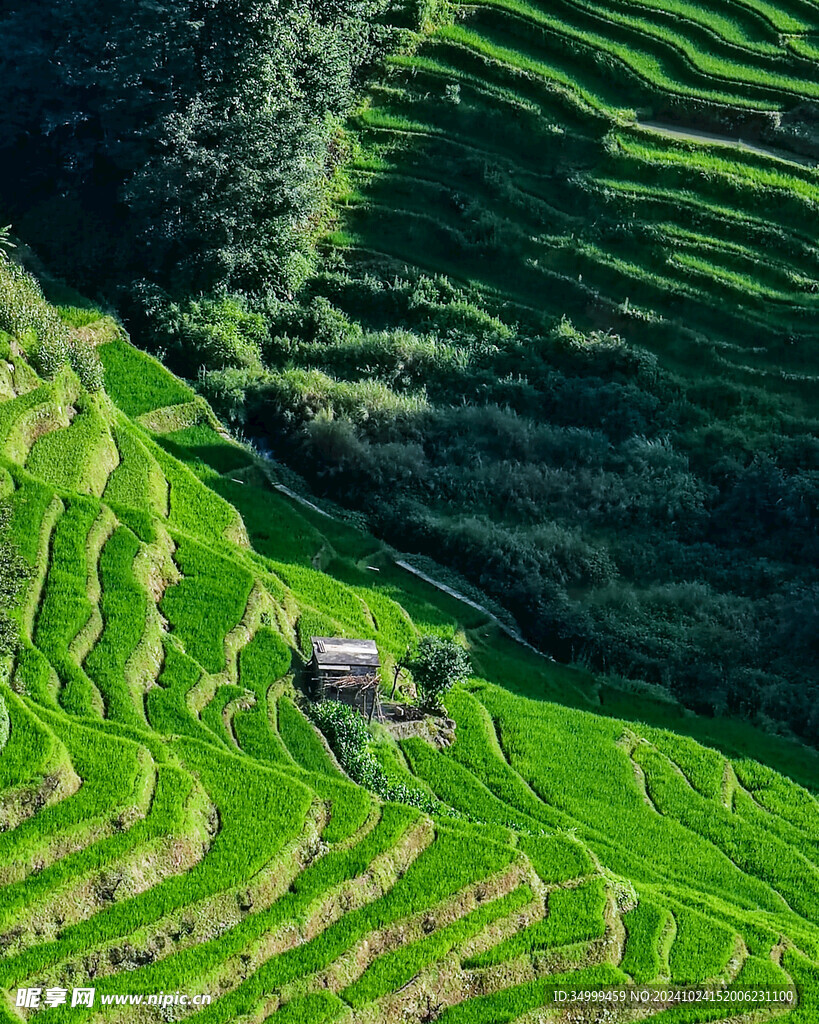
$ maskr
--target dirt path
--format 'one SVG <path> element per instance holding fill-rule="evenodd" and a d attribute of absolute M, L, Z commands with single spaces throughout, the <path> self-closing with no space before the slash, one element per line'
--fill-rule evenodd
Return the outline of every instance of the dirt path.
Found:
<path fill-rule="evenodd" d="M 506 635 L 535 653 L 552 661 L 555 661 L 551 656 L 540 651 L 527 641 L 523 637 L 518 631 L 504 622 L 486 607 L 413 566 L 405 560 L 394 559 L 395 564 L 406 571 L 418 577 L 434 587 L 472 608 L 484 614 L 500 628 Z"/>
<path fill-rule="evenodd" d="M 519 631 L 504 622 L 486 607 L 413 566 L 405 560 L 399 559 L 393 559 L 395 565 L 420 578 L 429 584 L 470 607 L 484 614 L 512 639 L 547 660 L 554 661 L 552 656 L 537 649 L 524 638 Z M 326 511 L 296 492 L 279 482 L 271 482 L 274 488 L 298 503 L 327 518 L 339 521 L 337 517 Z"/>
<path fill-rule="evenodd" d="M 701 131 L 691 128 L 682 128 L 651 121 L 637 121 L 637 126 L 653 133 L 688 141 L 717 144 L 803 166 L 816 167 L 818 162 L 810 158 L 765 145 L 748 142 L 742 139 L 716 133 Z"/>

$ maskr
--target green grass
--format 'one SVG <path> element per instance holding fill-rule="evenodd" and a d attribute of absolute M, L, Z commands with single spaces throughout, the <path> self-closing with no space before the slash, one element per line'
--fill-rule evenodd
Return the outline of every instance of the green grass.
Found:
<path fill-rule="evenodd" d="M 86 659 L 84 669 L 99 690 L 103 700 L 106 717 L 127 724 L 139 726 L 146 724 L 141 696 L 131 691 L 126 678 L 125 666 L 141 639 L 146 628 L 147 596 L 134 575 L 134 561 L 140 549 L 139 541 L 126 527 L 119 527 L 105 545 L 100 556 L 99 569 L 102 591 L 100 606 L 104 627 L 99 640 Z"/>
<path fill-rule="evenodd" d="M 489 844 L 471 844 L 442 826 L 435 843 L 422 854 L 386 894 L 368 905 L 345 915 L 342 919 L 331 925 L 315 939 L 268 961 L 250 978 L 242 982 L 236 990 L 216 1002 L 202 1013 L 204 1021 L 226 1021 L 255 1005 L 265 991 L 281 986 L 321 969 L 369 932 L 387 925 L 408 915 L 422 911 L 494 870 L 500 870 L 510 860 L 511 852 Z M 132 974 L 133 984 L 139 985 L 140 978 Z"/>
<path fill-rule="evenodd" d="M 0 834 L 0 864 L 36 862 L 38 853 L 50 842 L 57 844 L 79 829 L 86 831 L 107 823 L 128 809 L 145 812 L 152 799 L 156 782 L 155 767 L 146 750 L 133 742 L 74 725 L 67 728 L 65 722 L 54 716 L 46 721 L 59 730 L 60 740 L 84 783 L 75 794 L 40 811 L 10 832 Z M 14 892 L 8 893 L 9 905 L 3 904 L 3 922 L 12 925 L 16 911 L 30 892 L 32 896 L 43 883 L 35 882 L 31 891 L 25 888 L 13 900 Z M 70 878 L 70 870 L 57 862 L 54 873 Z M 12 748 L 4 751 L 3 760 L 15 754 Z"/>
<path fill-rule="evenodd" d="M 95 401 L 87 399 L 68 429 L 55 431 L 46 434 L 35 442 L 26 465 L 29 472 L 60 490 L 99 495 L 105 489 L 109 472 L 113 467 L 113 445 L 106 421 Z"/>
<path fill-rule="evenodd" d="M 412 770 L 435 794 L 443 803 L 451 806 L 477 820 L 525 830 L 539 830 L 539 821 L 518 812 L 495 796 L 466 768 L 449 758 L 437 756 L 432 747 L 423 740 L 413 738 L 401 742 L 401 748 Z"/>
<path fill-rule="evenodd" d="M 732 860 L 740 869 L 768 882 L 772 889 L 782 894 L 793 909 L 810 920 L 819 920 L 819 900 L 814 895 L 817 891 L 812 884 L 805 884 L 807 879 L 819 879 L 819 870 L 816 865 L 808 862 L 793 841 L 787 842 L 769 830 L 753 827 L 739 819 L 728 810 L 692 793 L 663 757 L 646 747 L 635 751 L 635 757 L 645 770 L 648 790 L 655 804 L 668 818 L 677 820 L 696 834 L 701 835 Z"/>
<path fill-rule="evenodd" d="M 604 911 L 606 904 L 605 884 L 599 878 L 575 888 L 554 890 L 549 896 L 547 917 L 519 931 L 487 952 L 470 960 L 471 966 L 491 966 L 526 954 L 531 955 L 553 948 L 588 941 L 603 936 L 605 929 Z"/>
<path fill-rule="evenodd" d="M 728 990 L 763 992 L 790 988 L 789 975 L 768 958 L 749 957 L 743 964 L 735 979 L 727 986 Z M 708 1021 L 724 1019 L 735 1019 L 738 1005 L 730 1001 L 710 1006 L 690 1006 L 678 1005 L 657 1014 L 653 1019 L 666 1024 L 703 1024 Z M 787 1014 L 781 1018 L 790 1024 L 803 1018 L 803 1010 L 797 1010 L 792 1014 Z M 809 990 L 803 992 L 805 1006 L 814 1005 Z M 781 1012 L 783 1006 L 790 1005 L 780 1003 L 773 1012 Z"/>
<path fill-rule="evenodd" d="M 299 765 L 306 770 L 338 776 L 339 770 L 331 759 L 315 728 L 288 697 L 281 697 L 277 704 L 278 725 L 279 733 L 288 752 Z"/>
<path fill-rule="evenodd" d="M 227 956 L 241 952 L 248 943 L 285 922 L 298 920 L 318 897 L 327 892 L 330 887 L 353 877 L 367 868 L 375 856 L 388 850 L 412 819 L 412 814 L 402 807 L 392 812 L 387 810 L 375 829 L 359 844 L 349 850 L 330 853 L 300 875 L 300 886 L 269 908 L 250 915 L 223 935 L 180 953 L 175 957 L 132 972 L 122 979 L 114 978 L 104 984 L 106 991 L 116 991 L 124 984 L 133 986 L 127 991 L 146 992 L 193 984 L 197 971 L 201 982 L 207 972 L 224 961 Z M 273 959 L 270 969 L 284 975 L 289 973 L 291 961 L 298 958 L 300 950 L 294 950 Z M 322 956 L 324 939 L 319 937 L 309 954 Z M 340 922 L 337 931 L 344 937 Z"/>
<path fill-rule="evenodd" d="M 755 863 L 752 870 L 743 870 L 724 852 L 713 845 L 711 839 L 727 829 L 713 807 L 699 812 L 695 793 L 674 780 L 675 792 L 686 793 L 686 824 L 656 813 L 643 799 L 627 756 L 617 745 L 621 730 L 619 723 L 513 696 L 495 687 L 480 689 L 481 699 L 498 724 L 503 751 L 511 764 L 547 804 L 585 823 L 579 833 L 612 870 L 634 880 L 655 881 L 661 877 L 749 909 L 790 917 L 774 888 L 767 882 L 776 868 L 747 845 L 744 852 Z M 798 897 L 806 905 L 811 901 L 810 890 L 803 887 Z M 687 812 L 689 806 L 704 834 L 700 836 Z M 550 756 L 551 749 L 561 752 L 559 757 Z M 801 927 L 792 916 L 791 927 Z"/>
<path fill-rule="evenodd" d="M 255 692 L 260 701 L 263 700 L 270 686 L 282 678 L 290 670 L 293 654 L 281 636 L 269 627 L 263 627 L 257 631 L 250 643 L 241 649 L 239 671 L 240 681 L 243 686 Z"/>
<path fill-rule="evenodd" d="M 720 926 L 714 920 L 689 909 L 675 911 L 676 935 L 670 952 L 669 963 L 672 981 L 679 984 L 690 984 L 717 976 L 724 970 L 735 947 L 735 936 L 730 929 Z"/>
<path fill-rule="evenodd" d="M 329 992 L 321 992 L 294 999 L 284 1004 L 275 1014 L 268 1018 L 266 1024 L 328 1024 L 341 1016 L 346 1007 L 340 998 Z"/>
<path fill-rule="evenodd" d="M 160 442 L 169 453 L 188 461 L 200 461 L 220 473 L 224 474 L 238 471 L 252 465 L 253 459 L 245 450 L 215 432 L 209 424 L 201 423 L 163 435 Z"/>
<path fill-rule="evenodd" d="M 106 908 L 91 918 L 66 928 L 58 941 L 44 943 L 18 957 L 0 963 L 0 984 L 9 988 L 18 981 L 92 945 L 113 940 L 149 925 L 163 916 L 227 887 L 246 884 L 299 832 L 311 800 L 310 792 L 299 783 L 273 772 L 246 765 L 239 759 L 193 740 L 178 740 L 177 749 L 186 767 L 197 772 L 208 795 L 218 808 L 222 827 L 201 863 L 183 875 L 166 879 L 143 895 Z"/>
<path fill-rule="evenodd" d="M 241 527 L 241 521 L 235 510 L 215 493 L 202 485 L 198 477 L 185 465 L 172 458 L 158 445 L 148 444 L 149 449 L 159 465 L 169 485 L 169 522 L 174 527 L 210 542 L 223 540 L 228 534 L 236 535 Z M 208 480 L 216 474 L 211 474 Z"/>
<path fill-rule="evenodd" d="M 142 510 L 162 517 L 167 514 L 167 483 L 158 465 L 131 426 L 123 422 L 115 425 L 113 433 L 120 458 L 119 464 L 110 476 L 102 498 L 108 503 Z"/>
<path fill-rule="evenodd" d="M 202 739 L 213 739 L 212 735 L 192 713 L 186 701 L 187 695 L 203 675 L 202 668 L 194 660 L 179 650 L 177 646 L 170 641 L 165 644 L 163 666 L 157 681 L 158 685 L 146 694 L 145 703 L 148 720 L 152 729 L 161 735 L 183 734 Z"/>
<path fill-rule="evenodd" d="M 303 771 L 298 777 L 313 788 L 325 805 L 329 818 L 322 831 L 322 839 L 328 843 L 345 843 L 360 829 L 364 826 L 373 810 L 374 802 L 372 795 L 366 790 L 336 776 L 327 775 L 322 772 L 311 772 Z"/>
<path fill-rule="evenodd" d="M 625 975 L 613 965 L 605 964 L 578 972 L 554 974 L 544 979 L 513 986 L 487 996 L 478 996 L 446 1010 L 438 1019 L 443 1024 L 509 1024 L 525 1014 L 542 1008 L 553 1002 L 555 991 L 600 989 L 615 987 L 624 983 Z"/>
<path fill-rule="evenodd" d="M 10 720 L 10 733 L 0 758 L 0 792 L 22 785 L 44 773 L 57 748 L 57 740 L 52 731 L 34 715 L 18 697 L 4 687 L 3 694 Z"/>
<path fill-rule="evenodd" d="M 801 32 L 817 29 L 816 8 L 803 4 L 671 2 L 538 4 L 511 0 L 487 0 L 438 25 L 411 50 L 390 58 L 387 69 L 370 88 L 357 117 L 354 160 L 339 184 L 340 223 L 335 226 L 363 280 L 376 259 L 446 275 L 478 289 L 490 304 L 510 303 L 574 318 L 590 327 L 589 302 L 629 303 L 708 333 L 713 342 L 772 348 L 753 360 L 771 368 L 770 389 L 793 392 L 777 372 L 796 356 L 775 340 L 795 324 L 814 340 L 812 288 L 797 279 L 815 277 L 815 254 L 802 251 L 795 277 L 782 264 L 777 275 L 765 237 L 773 228 L 790 260 L 815 202 L 817 171 L 788 157 L 789 133 L 759 138 L 760 111 L 786 111 L 815 93 L 809 62 L 794 58 Z M 758 143 L 772 151 L 755 152 L 704 141 L 678 139 L 634 126 L 635 112 L 642 118 Z M 633 320 L 623 327 L 630 341 L 653 348 L 668 366 L 697 374 L 703 366 L 690 352 L 668 350 L 659 333 Z M 709 371 L 747 380 L 747 364 L 740 358 L 710 359 Z M 747 232 L 744 253 L 726 251 L 723 241 L 753 221 L 762 221 L 763 231 Z M 718 209 L 734 223 L 704 232 L 704 219 Z M 663 222 L 648 188 L 667 196 Z M 497 169 L 490 182 L 483 169 L 490 158 Z M 457 101 L 443 98 L 452 88 L 459 90 Z"/>
<path fill-rule="evenodd" d="M 240 687 L 230 684 L 218 687 L 213 697 L 202 710 L 201 719 L 204 725 L 208 727 L 213 735 L 217 737 L 230 749 L 234 749 L 236 745 L 225 719 L 228 706 L 231 702 L 248 698 L 246 692 Z"/>
<path fill-rule="evenodd" d="M 94 686 L 69 652 L 70 644 L 87 622 L 93 610 L 87 592 L 86 565 L 86 543 L 90 529 L 99 516 L 99 509 L 95 502 L 78 498 L 70 502 L 55 528 L 51 546 L 51 560 L 35 625 L 34 642 L 56 670 L 62 684 L 59 699 L 64 708 L 78 714 L 92 715 L 96 692 Z"/>
<path fill-rule="evenodd" d="M 585 847 L 578 841 L 567 835 L 534 835 L 522 834 L 519 841 L 519 847 L 524 851 L 542 880 L 548 884 L 566 881 L 593 873 L 594 865 Z"/>
<path fill-rule="evenodd" d="M 715 750 L 703 746 L 686 737 L 682 737 L 670 732 L 650 730 L 646 734 L 661 752 L 665 754 L 682 772 L 692 787 L 705 797 L 714 800 L 721 800 L 726 764 L 724 757 Z"/>
<path fill-rule="evenodd" d="M 481 929 L 500 918 L 511 914 L 531 901 L 532 893 L 526 886 L 522 886 L 511 893 L 485 904 L 464 917 L 420 940 L 379 957 L 355 983 L 343 991 L 343 998 L 353 1006 L 361 1006 L 402 987 L 427 966 L 443 958 L 455 947 L 476 935 Z"/>
<path fill-rule="evenodd" d="M 236 739 L 241 749 L 259 760 L 277 763 L 294 763 L 284 744 L 277 727 L 278 711 L 275 697 L 271 693 L 271 687 L 288 672 L 292 659 L 292 652 L 279 634 L 266 626 L 257 631 L 249 644 L 242 648 L 239 659 L 239 682 L 242 687 L 253 692 L 256 697 L 256 704 L 251 710 L 239 710 L 234 714 L 233 727 Z"/>
<path fill-rule="evenodd" d="M 819 834 L 819 819 L 816 814 L 819 809 L 816 796 L 760 762 L 746 759 L 732 763 L 739 781 L 753 794 L 755 800 L 769 811 L 789 821 L 816 839 Z"/>
<path fill-rule="evenodd" d="M 62 893 L 78 880 L 83 881 L 92 874 L 105 870 L 117 870 L 117 864 L 125 855 L 157 841 L 193 831 L 188 806 L 193 790 L 193 781 L 184 771 L 168 766 L 159 766 L 157 771 L 155 792 L 147 816 L 125 831 L 100 840 L 76 853 L 65 856 L 24 880 L 5 887 L 3 912 L 0 921 L 4 927 L 13 925 L 21 910 L 45 896 Z M 109 802 L 113 794 L 106 789 L 96 772 L 89 775 L 86 785 L 94 785 L 105 794 L 106 809 L 111 808 Z M 91 743 L 89 750 L 97 754 L 100 748 Z M 15 857 L 21 854 L 15 849 Z"/>
<path fill-rule="evenodd" d="M 231 560 L 218 556 L 201 544 L 187 539 L 180 539 L 174 553 L 174 559 L 182 575 L 180 581 L 166 590 L 160 606 L 172 628 L 173 635 L 180 639 L 187 653 L 207 671 L 217 673 L 225 669 L 225 637 L 243 618 L 253 584 L 253 577 L 246 569 Z"/>
<path fill-rule="evenodd" d="M 106 391 L 127 416 L 135 417 L 156 409 L 191 401 L 194 396 L 193 391 L 161 366 L 155 359 L 141 352 L 123 340 L 119 339 L 99 347 L 98 351 L 106 372 Z"/>
<path fill-rule="evenodd" d="M 625 953 L 620 966 L 632 977 L 637 984 L 643 984 L 657 978 L 662 974 L 664 965 L 660 953 L 660 941 L 671 922 L 671 916 L 667 908 L 642 896 L 639 904 L 625 915 L 624 922 L 627 935 Z"/>

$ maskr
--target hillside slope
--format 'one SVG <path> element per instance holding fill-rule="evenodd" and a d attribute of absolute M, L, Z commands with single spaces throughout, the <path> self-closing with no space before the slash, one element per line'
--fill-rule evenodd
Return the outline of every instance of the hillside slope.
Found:
<path fill-rule="evenodd" d="M 289 498 L 271 484 L 272 468 L 229 440 L 188 386 L 103 323 L 96 330 L 108 390 L 90 394 L 67 365 L 46 382 L 32 371 L 19 337 L 4 340 L 0 369 L 0 491 L 11 503 L 14 540 L 36 571 L 19 613 L 24 642 L 2 693 L 12 727 L 0 755 L 0 1019 L 11 1023 L 31 1012 L 14 1006 L 17 987 L 95 986 L 94 1010 L 61 1006 L 42 1011 L 48 1021 L 182 1019 L 188 1009 L 100 1005 L 102 995 L 183 991 L 215 997 L 195 1016 L 204 1022 L 438 1021 L 465 1024 L 537 1021 L 551 990 L 662 980 L 685 984 L 718 979 L 737 989 L 800 987 L 797 1008 L 766 1007 L 741 1019 L 811 1022 L 819 1012 L 819 811 L 819 762 L 813 753 L 738 725 L 693 718 L 672 702 L 620 692 L 539 657 L 507 638 L 489 618 L 395 566 L 393 553 L 372 537 Z M 458 738 L 443 751 L 419 738 L 396 743 L 376 729 L 372 748 L 388 775 L 439 808 L 432 816 L 404 804 L 383 802 L 345 778 L 321 737 L 301 711 L 293 681 L 314 632 L 373 637 L 389 664 L 420 631 L 462 635 L 473 656 L 477 675 L 448 699 Z M 694 1022 L 731 1017 L 733 1005 L 663 1009 L 655 1019 Z M 573 1019 L 597 1020 L 591 1008 Z"/>
<path fill-rule="evenodd" d="M 731 713 L 819 746 L 819 620 L 819 424 L 816 417 L 818 268 L 814 223 L 819 187 L 815 59 L 819 9 L 813 2 L 601 0 L 424 3 L 421 31 L 407 31 L 367 82 L 357 110 L 337 138 L 324 218 L 317 218 L 322 265 L 300 288 L 223 302 L 183 298 L 139 319 L 141 346 L 170 351 L 223 418 L 234 421 L 307 479 L 315 491 L 363 514 L 377 535 L 451 566 L 513 614 L 530 643 L 558 658 L 660 686 L 698 713 Z"/>
<path fill-rule="evenodd" d="M 409 265 L 471 283 L 515 315 L 535 311 L 576 317 L 583 326 L 606 326 L 655 351 L 669 368 L 759 386 L 798 404 L 816 383 L 817 347 L 815 308 L 819 268 L 814 235 L 805 227 L 815 215 L 819 182 L 815 60 L 819 15 L 816 4 L 677 0 L 561 0 L 557 3 L 481 0 L 451 5 L 415 51 L 390 58 L 357 117 L 357 146 L 339 198 L 346 211 L 335 239 L 369 272 Z"/>

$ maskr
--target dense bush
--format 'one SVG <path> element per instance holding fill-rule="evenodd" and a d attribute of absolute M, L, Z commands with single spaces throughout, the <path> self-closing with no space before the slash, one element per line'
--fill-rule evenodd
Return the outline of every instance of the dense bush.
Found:
<path fill-rule="evenodd" d="M 466 682 L 471 672 L 471 664 L 466 650 L 454 641 L 434 635 L 427 635 L 420 638 L 417 651 L 412 658 L 411 667 L 414 681 L 417 688 L 419 705 L 426 710 L 436 710 L 441 707 L 443 697 L 454 685 Z"/>
<path fill-rule="evenodd" d="M 0 32 L 6 44 L 0 59 L 0 192 L 27 235 L 59 269 L 86 286 L 146 279 L 184 297 L 219 287 L 275 289 L 284 294 L 301 283 L 312 262 L 306 226 L 317 205 L 335 117 L 345 114 L 359 70 L 376 54 L 385 31 L 378 26 L 383 0 L 347 0 L 341 5 L 325 0 L 271 4 L 263 0 L 204 5 L 184 0 L 159 5 L 72 0 L 59 4 L 36 0 L 11 0 L 0 15 Z"/>
<path fill-rule="evenodd" d="M 31 575 L 31 568 L 21 556 L 14 545 L 8 538 L 8 529 L 10 516 L 8 504 L 0 504 L 0 656 L 11 654 L 15 651 L 18 641 L 18 626 L 8 613 L 14 606 Z"/>
<path fill-rule="evenodd" d="M 69 354 L 68 331 L 53 306 L 47 302 L 37 281 L 17 263 L 8 258 L 0 248 L 0 329 L 26 342 L 31 349 L 36 366 L 45 376 L 50 376 L 66 362 Z"/>
<path fill-rule="evenodd" d="M 84 387 L 91 392 L 100 391 L 104 385 L 104 370 L 94 347 L 80 337 L 72 338 L 70 330 L 53 305 L 46 300 L 37 280 L 22 267 L 4 255 L 0 245 L 0 329 L 20 339 L 28 349 L 33 365 L 43 377 L 52 378 L 62 366 L 70 362 Z"/>
<path fill-rule="evenodd" d="M 33 366 L 41 376 L 50 379 L 69 361 L 73 350 L 66 336 L 56 333 L 37 338 L 31 354 Z"/>
<path fill-rule="evenodd" d="M 162 312 L 155 327 L 157 347 L 175 346 L 184 354 L 186 361 L 193 362 L 197 360 L 209 368 L 260 366 L 262 348 L 268 337 L 267 325 L 260 315 L 248 312 L 239 297 L 226 297 L 221 299 L 206 299 L 190 300 L 182 305 L 172 304 Z"/>
<path fill-rule="evenodd" d="M 103 365 L 94 347 L 87 343 L 77 339 L 70 347 L 69 358 L 71 365 L 84 388 L 91 393 L 95 393 L 103 389 L 105 382 L 105 373 Z"/>
<path fill-rule="evenodd" d="M 338 701 L 327 700 L 309 705 L 309 715 L 322 732 L 345 772 L 357 783 L 376 793 L 384 799 L 404 803 L 431 813 L 438 809 L 437 803 L 421 790 L 402 783 L 390 780 L 368 746 L 369 735 L 363 717 L 351 706 Z"/>

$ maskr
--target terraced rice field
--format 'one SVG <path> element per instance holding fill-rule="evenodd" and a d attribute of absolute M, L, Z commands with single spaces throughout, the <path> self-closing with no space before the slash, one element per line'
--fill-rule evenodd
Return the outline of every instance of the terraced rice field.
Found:
<path fill-rule="evenodd" d="M 112 393 L 89 398 L 67 368 L 49 385 L 26 372 L 19 348 L 5 352 L 20 391 L 0 401 L 0 488 L 12 505 L 14 535 L 36 571 L 20 614 L 25 642 L 8 684 L 0 685 L 12 726 L 0 759 L 0 1020 L 13 1024 L 33 1011 L 14 1006 L 17 988 L 95 987 L 94 1008 L 43 1008 L 43 1020 L 262 1022 L 301 1024 L 425 1021 L 470 1024 L 552 1020 L 552 990 L 651 981 L 798 988 L 797 1006 L 751 1011 L 741 1019 L 809 1024 L 819 1016 L 819 824 L 817 757 L 740 725 L 681 718 L 675 705 L 642 699 L 639 725 L 626 697 L 518 647 L 489 618 L 395 566 L 392 553 L 372 538 L 296 503 L 272 488 L 264 465 L 221 435 L 207 408 L 156 362 L 119 340 L 101 347 Z M 448 749 L 380 733 L 373 748 L 388 774 L 438 797 L 442 812 L 433 818 L 401 804 L 385 803 L 348 781 L 301 708 L 292 680 L 316 621 L 348 634 L 374 637 L 388 665 L 420 630 L 462 635 L 471 647 L 477 675 L 448 699 L 458 738 Z M 116 998 L 176 991 L 213 997 L 203 1008 L 121 1005 Z M 656 1020 L 697 1022 L 731 1017 L 730 1005 L 656 1010 Z"/>
<path fill-rule="evenodd" d="M 587 327 L 603 325 L 655 350 L 675 369 L 706 370 L 803 399 L 815 382 L 819 256 L 815 229 L 819 191 L 819 139 L 814 110 L 819 9 L 813 2 L 650 0 L 480 0 L 453 4 L 430 19 L 426 32 L 389 61 L 356 117 L 351 142 L 352 162 L 337 184 L 341 223 L 328 241 L 364 272 L 378 273 L 379 261 L 390 260 L 389 269 L 418 268 L 472 284 L 510 315 L 568 314 Z"/>

